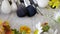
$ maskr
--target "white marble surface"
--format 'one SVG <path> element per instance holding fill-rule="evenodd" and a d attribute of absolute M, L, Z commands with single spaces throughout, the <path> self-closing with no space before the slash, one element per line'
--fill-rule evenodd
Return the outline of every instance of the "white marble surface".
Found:
<path fill-rule="evenodd" d="M 9 21 L 11 28 L 14 28 L 12 29 L 17 28 L 15 29 L 19 30 L 20 26 L 25 25 L 30 27 L 32 31 L 32 33 L 35 29 L 35 25 L 39 22 L 43 23 L 44 22 L 48 22 L 51 27 L 51 28 L 56 29 L 58 29 L 59 34 L 60 34 L 60 29 L 59 24 L 56 24 L 56 22 L 52 20 L 52 19 L 48 17 L 42 16 L 39 14 L 37 14 L 33 17 L 26 17 L 28 16 L 21 18 L 17 17 L 16 13 L 14 13 L 10 15 L 6 15 L 0 14 L 0 19 L 5 20 L 3 21 L 8 20 Z M 45 12 L 44 11 L 44 13 L 45 13 Z"/>

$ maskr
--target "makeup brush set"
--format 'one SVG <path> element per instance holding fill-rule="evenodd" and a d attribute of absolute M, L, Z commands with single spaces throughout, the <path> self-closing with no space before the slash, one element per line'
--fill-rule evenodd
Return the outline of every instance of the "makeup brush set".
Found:
<path fill-rule="evenodd" d="M 48 6 L 49 0 L 3 0 L 1 4 L 1 12 L 5 14 L 9 14 L 13 12 L 17 12 L 16 13 L 18 17 L 26 17 L 24 16 L 32 17 L 33 16 L 37 13 L 39 12 L 37 12 L 38 8 L 36 7 L 44 8 Z"/>
<path fill-rule="evenodd" d="M 37 12 L 36 8 L 31 5 L 30 2 L 31 1 L 23 0 L 3 0 L 1 6 L 1 12 L 5 14 L 10 14 L 12 12 L 16 12 L 16 13 L 18 17 L 22 17 L 26 16 L 26 15 L 30 17 L 34 16 Z M 27 4 L 28 1 L 29 4 Z M 26 3 L 26 1 L 27 1 L 27 2 Z"/>

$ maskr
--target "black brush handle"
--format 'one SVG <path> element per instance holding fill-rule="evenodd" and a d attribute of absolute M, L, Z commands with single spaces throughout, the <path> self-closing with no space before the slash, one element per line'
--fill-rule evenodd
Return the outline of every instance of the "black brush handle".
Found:
<path fill-rule="evenodd" d="M 33 0 L 29 0 L 30 2 L 30 4 L 34 4 L 34 1 Z"/>
<path fill-rule="evenodd" d="M 44 15 L 40 12 L 40 10 L 37 9 L 38 5 L 39 4 L 36 4 L 33 0 L 29 0 L 31 5 L 34 5 L 36 9 L 37 10 L 39 11 L 39 13 L 38 12 L 36 13 L 39 14 L 40 13 L 42 16 Z"/>
<path fill-rule="evenodd" d="M 20 0 L 21 3 L 24 3 L 24 0 Z"/>
<path fill-rule="evenodd" d="M 34 5 L 36 7 L 39 5 L 37 4 L 32 0 L 29 0 L 31 5 Z"/>

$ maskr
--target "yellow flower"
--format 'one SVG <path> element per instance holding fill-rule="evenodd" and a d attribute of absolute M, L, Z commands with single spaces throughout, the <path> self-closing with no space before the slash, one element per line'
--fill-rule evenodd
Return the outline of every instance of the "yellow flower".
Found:
<path fill-rule="evenodd" d="M 9 25 L 9 22 L 7 21 L 3 22 L 7 25 Z"/>
<path fill-rule="evenodd" d="M 14 30 L 13 32 L 12 30 L 12 34 L 15 34 Z"/>
<path fill-rule="evenodd" d="M 39 30 L 37 28 L 34 32 L 34 34 L 38 34 Z"/>
<path fill-rule="evenodd" d="M 20 28 L 20 32 L 26 31 L 26 33 L 30 33 L 31 31 L 31 29 L 29 27 L 25 26 L 21 26 Z"/>
<path fill-rule="evenodd" d="M 49 1 L 49 6 L 51 6 L 53 8 L 59 8 L 60 2 L 59 0 L 53 0 Z"/>
<path fill-rule="evenodd" d="M 0 34 L 4 33 L 4 28 L 2 24 L 3 22 L 4 21 L 0 20 Z"/>
<path fill-rule="evenodd" d="M 1 20 L 0 20 L 0 24 L 1 26 L 3 21 Z"/>

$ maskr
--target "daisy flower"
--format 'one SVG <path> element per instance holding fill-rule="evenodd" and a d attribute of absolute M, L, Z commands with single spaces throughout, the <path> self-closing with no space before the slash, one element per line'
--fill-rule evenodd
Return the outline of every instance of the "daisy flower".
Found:
<path fill-rule="evenodd" d="M 36 23 L 36 30 L 37 28 L 36 32 L 37 30 L 39 31 L 35 34 L 41 34 L 43 32 L 42 27 L 40 21 L 37 25 Z"/>

